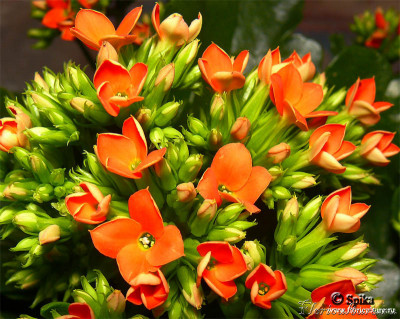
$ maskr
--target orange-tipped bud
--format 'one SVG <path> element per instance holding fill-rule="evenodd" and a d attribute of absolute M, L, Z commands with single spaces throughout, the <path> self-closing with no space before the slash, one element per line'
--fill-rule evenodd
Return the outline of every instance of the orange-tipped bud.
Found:
<path fill-rule="evenodd" d="M 120 290 L 114 290 L 107 298 L 107 308 L 111 310 L 112 312 L 117 314 L 121 314 L 125 311 L 126 301 L 125 302 L 125 297 Z"/>
<path fill-rule="evenodd" d="M 194 183 L 189 182 L 187 183 L 182 183 L 177 186 L 177 192 L 178 200 L 181 202 L 189 202 L 196 198 L 197 194 L 196 190 L 193 184 Z"/>
<path fill-rule="evenodd" d="M 240 141 L 246 138 L 247 137 L 250 130 L 251 124 L 248 118 L 244 117 L 239 117 L 235 122 L 232 127 L 230 133 L 232 138 L 238 141 Z"/>
<path fill-rule="evenodd" d="M 39 234 L 39 241 L 41 245 L 42 245 L 54 242 L 60 239 L 60 227 L 57 225 L 51 225 L 43 229 Z"/>
<path fill-rule="evenodd" d="M 350 280 L 351 280 L 354 285 L 357 285 L 368 279 L 366 275 L 358 270 L 353 268 L 347 267 L 340 270 L 334 272 L 332 276 L 333 281 Z"/>
<path fill-rule="evenodd" d="M 268 152 L 267 157 L 272 158 L 274 164 L 280 163 L 286 159 L 288 156 L 289 158 L 290 152 L 291 150 L 289 145 L 285 143 L 280 143 L 280 144 L 273 146 Z"/>
<path fill-rule="evenodd" d="M 156 87 L 161 84 L 163 84 L 163 90 L 164 92 L 168 91 L 171 87 L 173 83 L 175 75 L 175 70 L 174 63 L 170 63 L 162 68 L 159 73 L 155 81 L 155 85 Z"/>
<path fill-rule="evenodd" d="M 113 45 L 110 43 L 106 41 L 103 41 L 98 54 L 97 57 L 97 67 L 98 67 L 106 60 L 110 60 L 118 62 L 118 54 Z"/>
<path fill-rule="evenodd" d="M 215 215 L 217 211 L 217 205 L 216 200 L 212 199 L 205 199 L 201 206 L 200 207 L 197 212 L 197 216 L 202 219 L 205 218 L 208 220 L 211 220 Z"/>

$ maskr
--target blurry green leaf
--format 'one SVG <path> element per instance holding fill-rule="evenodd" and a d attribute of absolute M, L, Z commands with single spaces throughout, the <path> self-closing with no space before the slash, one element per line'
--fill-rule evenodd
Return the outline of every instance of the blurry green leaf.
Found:
<path fill-rule="evenodd" d="M 345 47 L 346 46 L 344 38 L 345 37 L 341 34 L 332 34 L 330 37 L 330 46 L 331 52 L 335 55 L 339 54 Z"/>
<path fill-rule="evenodd" d="M 391 66 L 385 57 L 374 50 L 359 46 L 353 45 L 343 50 L 339 55 L 334 58 L 326 70 L 327 84 L 338 88 L 345 87 L 349 88 L 357 79 L 359 77 L 362 79 L 375 77 L 377 92 L 377 100 L 379 101 L 383 96 L 392 77 L 392 71 Z"/>
<path fill-rule="evenodd" d="M 323 57 L 323 51 L 321 45 L 316 41 L 312 39 L 308 38 L 303 35 L 298 33 L 294 33 L 287 41 L 280 46 L 280 51 L 282 56 L 285 57 L 289 56 L 294 50 L 298 53 L 301 57 L 308 53 L 311 53 L 312 60 L 315 65 L 320 65 Z"/>

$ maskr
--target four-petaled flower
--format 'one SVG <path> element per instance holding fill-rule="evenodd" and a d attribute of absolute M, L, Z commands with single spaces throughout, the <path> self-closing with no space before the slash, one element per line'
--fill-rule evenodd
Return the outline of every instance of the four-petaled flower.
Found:
<path fill-rule="evenodd" d="M 252 167 L 252 161 L 251 154 L 243 144 L 239 143 L 232 143 L 224 146 L 218 150 L 212 162 L 211 167 L 206 170 L 198 184 L 197 188 L 202 197 L 206 199 L 215 199 L 219 207 L 224 199 L 230 202 L 238 202 L 244 204 L 247 210 L 251 213 L 259 212 L 260 211 L 254 204 L 267 187 L 271 180 L 271 176 L 266 168 L 259 166 Z"/>
<path fill-rule="evenodd" d="M 326 198 L 321 207 L 321 216 L 326 230 L 333 233 L 337 232 L 346 233 L 352 233 L 358 230 L 360 226 L 360 220 L 368 211 L 370 207 L 363 203 L 359 203 L 351 204 L 352 199 L 351 188 L 349 185 L 332 193 Z"/>
<path fill-rule="evenodd" d="M 243 72 L 247 65 L 249 56 L 249 52 L 247 50 L 243 51 L 234 59 L 229 57 L 228 54 L 215 44 L 213 42 L 204 52 L 202 57 L 197 61 L 202 74 L 203 79 L 211 86 L 213 90 L 219 93 L 226 92 L 242 88 L 245 82 L 245 78 Z"/>
<path fill-rule="evenodd" d="M 321 167 L 330 172 L 337 174 L 345 172 L 346 168 L 339 163 L 339 161 L 350 155 L 355 150 L 356 146 L 348 141 L 344 141 L 346 125 L 336 124 L 327 124 L 316 129 L 311 135 L 309 141 L 309 158 L 310 162 Z"/>
<path fill-rule="evenodd" d="M 202 25 L 202 16 L 199 12 L 198 19 L 193 20 L 189 27 L 181 15 L 176 13 L 172 14 L 168 17 L 160 24 L 160 19 L 159 14 L 160 8 L 157 2 L 153 9 L 152 14 L 152 22 L 153 26 L 159 37 L 163 41 L 167 41 L 179 47 L 194 40 L 200 32 Z"/>
<path fill-rule="evenodd" d="M 391 162 L 387 158 L 395 155 L 400 152 L 400 148 L 395 144 L 391 143 L 395 135 L 395 133 L 384 131 L 375 131 L 369 133 L 364 136 L 361 142 L 360 155 L 367 159 L 371 163 L 378 166 L 385 166 Z"/>
<path fill-rule="evenodd" d="M 105 60 L 100 66 L 96 72 L 93 81 L 94 85 L 97 90 L 97 95 L 105 110 L 111 115 L 115 117 L 119 114 L 121 107 L 127 107 L 133 103 L 144 100 L 144 97 L 138 96 L 143 87 L 147 76 L 147 66 L 142 63 L 136 63 L 129 71 L 116 61 L 109 60 Z"/>
<path fill-rule="evenodd" d="M 274 271 L 268 266 L 264 264 L 260 263 L 248 276 L 246 280 L 245 285 L 248 289 L 251 289 L 251 299 L 254 305 L 266 309 L 271 309 L 271 301 L 275 300 L 281 297 L 287 290 L 287 286 L 285 277 L 282 272 L 278 270 Z"/>
<path fill-rule="evenodd" d="M 133 285 L 136 283 L 135 278 L 141 274 L 151 272 L 156 272 L 160 267 L 173 261 L 183 256 L 184 252 L 183 242 L 181 234 L 178 228 L 173 225 L 164 226 L 162 217 L 148 189 L 144 189 L 135 193 L 130 197 L 128 202 L 129 208 L 130 218 L 122 218 L 113 220 L 105 223 L 90 231 L 91 238 L 96 249 L 102 254 L 111 258 L 116 258 L 119 269 L 122 276 L 129 284 Z"/>
<path fill-rule="evenodd" d="M 159 306 L 165 302 L 168 296 L 169 290 L 168 282 L 159 268 L 156 272 L 142 273 L 135 277 L 131 284 L 131 287 L 128 291 L 126 297 L 127 300 L 136 305 L 144 304 L 145 307 L 150 310 L 155 308 Z"/>
<path fill-rule="evenodd" d="M 379 122 L 380 118 L 380 113 L 388 109 L 394 105 L 388 102 L 374 102 L 375 98 L 376 89 L 375 82 L 375 78 L 370 78 L 362 80 L 358 79 L 350 88 L 347 93 L 345 102 L 347 109 L 348 113 L 354 116 L 362 123 L 370 126 L 375 124 Z"/>
<path fill-rule="evenodd" d="M 109 206 L 111 199 L 111 195 L 103 196 L 103 195 L 96 185 L 89 183 L 80 183 L 80 186 L 83 190 L 83 192 L 76 193 L 69 195 L 65 199 L 65 204 L 69 212 L 76 221 L 88 224 L 97 224 L 101 223 L 105 221 L 109 210 Z"/>
<path fill-rule="evenodd" d="M 142 176 L 142 171 L 147 168 L 155 164 L 161 160 L 166 152 L 166 148 L 154 151 L 148 154 L 147 143 L 142 129 L 140 125 L 134 117 L 129 117 L 124 123 L 122 129 L 122 135 L 110 133 L 99 134 L 97 141 L 97 154 L 100 161 L 109 171 L 124 177 L 135 179 L 140 179 Z"/>
<path fill-rule="evenodd" d="M 131 10 L 124 18 L 116 31 L 113 24 L 105 15 L 100 12 L 88 9 L 83 9 L 78 12 L 75 19 L 75 27 L 71 28 L 71 33 L 85 44 L 85 45 L 94 50 L 99 50 L 101 45 L 102 41 L 106 41 L 112 44 L 117 50 L 123 46 L 133 43 L 135 40 L 136 36 L 131 34 L 131 32 L 135 26 L 142 12 L 142 7 L 138 7 Z"/>
<path fill-rule="evenodd" d="M 307 131 L 309 128 L 306 119 L 311 118 L 318 118 L 326 119 L 328 116 L 337 114 L 337 112 L 329 111 L 314 111 L 321 103 L 323 99 L 323 91 L 321 85 L 314 83 L 303 83 L 303 81 L 300 73 L 293 63 L 290 63 L 278 71 L 278 72 L 271 75 L 271 85 L 270 96 L 272 101 L 275 105 L 279 113 L 286 122 L 295 124 L 301 129 Z"/>
<path fill-rule="evenodd" d="M 245 260 L 239 249 L 226 242 L 206 242 L 198 245 L 197 250 L 202 257 L 203 257 L 197 268 L 197 286 L 199 286 L 202 278 L 214 292 L 226 300 L 227 300 L 236 294 L 237 288 L 234 279 L 238 278 L 247 271 L 247 268 Z"/>

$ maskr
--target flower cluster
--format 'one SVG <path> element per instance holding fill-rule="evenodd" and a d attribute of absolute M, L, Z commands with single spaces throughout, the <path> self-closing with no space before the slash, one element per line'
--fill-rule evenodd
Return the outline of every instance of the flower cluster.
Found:
<path fill-rule="evenodd" d="M 139 35 L 135 31 L 142 7 L 132 9 L 116 29 L 104 14 L 90 9 L 80 9 L 69 32 L 98 54 L 93 82 L 81 68 L 71 63 L 66 64 L 64 72 L 56 74 L 46 69 L 29 84 L 22 101 L 6 99 L 5 104 L 10 117 L 0 119 L 0 201 L 6 204 L 0 210 L 1 238 L 11 242 L 12 259 L 6 263 L 8 282 L 20 289 L 37 288 L 34 306 L 63 292 L 65 301 L 72 295 L 74 303 L 51 303 L 42 307 L 41 313 L 44 317 L 65 318 L 119 318 L 151 309 L 156 318 L 166 313 L 171 318 L 201 318 L 203 307 L 214 302 L 219 304 L 219 315 L 230 317 L 258 317 L 281 318 L 300 315 L 300 301 L 311 299 L 316 305 L 310 318 L 324 318 L 318 310 L 332 305 L 331 291 L 339 291 L 351 295 L 372 290 L 382 277 L 369 271 L 377 260 L 364 257 L 369 246 L 361 239 L 336 241 L 341 234 L 359 231 L 362 217 L 371 209 L 366 203 L 352 203 L 352 196 L 359 195 L 358 186 L 380 184 L 371 167 L 388 165 L 391 157 L 400 152 L 400 148 L 393 143 L 394 133 L 369 128 L 380 121 L 381 113 L 393 106 L 390 102 L 375 101 L 375 78 L 359 79 L 347 90 L 327 87 L 323 74 L 318 75 L 310 53 L 302 57 L 295 51 L 286 59 L 282 59 L 279 48 L 267 52 L 253 71 L 245 73 L 251 51 L 242 51 L 234 58 L 213 42 L 197 60 L 202 14 L 188 26 L 180 14 L 172 14 L 160 23 L 160 9 L 157 3 L 152 12 L 152 21 L 156 34 L 137 42 Z M 271 230 L 263 220 L 269 214 L 275 229 Z M 312 187 L 322 196 L 311 197 L 307 189 Z M 250 228 L 258 229 L 258 240 L 248 233 Z M 112 280 L 118 291 L 107 284 Z M 83 2 L 86 8 L 96 3 Z M 54 18 L 54 27 L 62 23 Z M 46 21 L 54 16 L 48 11 Z"/>

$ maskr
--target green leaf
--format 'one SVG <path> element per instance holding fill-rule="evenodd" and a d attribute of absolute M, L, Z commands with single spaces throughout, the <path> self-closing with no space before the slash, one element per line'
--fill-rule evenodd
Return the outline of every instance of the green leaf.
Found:
<path fill-rule="evenodd" d="M 388 84 L 392 77 L 392 71 L 391 66 L 385 57 L 374 50 L 356 45 L 353 45 L 343 50 L 339 55 L 334 58 L 326 70 L 327 84 L 338 88 L 345 87 L 349 88 L 357 79 L 359 77 L 362 79 L 375 77 L 377 92 L 377 96 L 376 100 L 380 100 L 384 95 Z"/>

